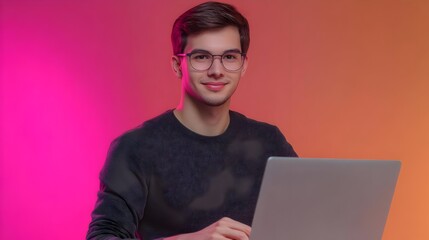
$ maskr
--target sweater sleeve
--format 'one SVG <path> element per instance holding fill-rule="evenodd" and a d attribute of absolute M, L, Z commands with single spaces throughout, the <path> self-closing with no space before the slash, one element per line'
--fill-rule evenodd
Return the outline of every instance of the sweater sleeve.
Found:
<path fill-rule="evenodd" d="M 96 205 L 92 213 L 92 219 L 87 234 L 86 239 L 94 240 L 137 239 L 137 232 L 138 224 L 143 216 L 145 203 L 147 199 L 148 185 L 146 180 L 145 171 L 140 165 L 140 159 L 138 155 L 136 145 L 132 140 L 121 137 L 116 140 L 111 144 L 106 162 L 100 174 L 100 188 Z"/>
<path fill-rule="evenodd" d="M 297 153 L 296 153 L 291 144 L 287 141 L 285 137 L 282 133 L 278 127 L 276 127 L 276 135 L 277 141 L 275 141 L 279 143 L 279 145 L 281 156 L 292 157 L 298 157 Z"/>

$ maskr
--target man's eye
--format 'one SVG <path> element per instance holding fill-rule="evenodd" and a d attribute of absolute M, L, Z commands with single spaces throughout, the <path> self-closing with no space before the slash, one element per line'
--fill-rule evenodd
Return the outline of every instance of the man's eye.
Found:
<path fill-rule="evenodd" d="M 236 60 L 238 59 L 238 55 L 236 54 L 225 54 L 223 57 L 223 59 L 228 60 Z"/>
<path fill-rule="evenodd" d="M 211 55 L 207 54 L 193 54 L 192 57 L 193 59 L 198 60 L 206 60 L 211 59 Z"/>

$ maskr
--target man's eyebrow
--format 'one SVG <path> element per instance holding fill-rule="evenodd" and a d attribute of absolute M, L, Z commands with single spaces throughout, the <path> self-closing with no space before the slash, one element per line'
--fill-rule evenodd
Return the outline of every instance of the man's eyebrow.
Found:
<path fill-rule="evenodd" d="M 200 53 L 198 52 L 205 53 L 211 53 L 209 51 L 202 49 L 194 49 L 189 53 Z"/>
<path fill-rule="evenodd" d="M 234 49 L 230 49 L 223 52 L 226 53 L 233 52 L 236 53 L 241 53 L 241 50 L 236 48 Z"/>
<path fill-rule="evenodd" d="M 199 52 L 203 53 L 207 53 L 214 54 L 209 51 L 204 49 L 200 49 L 196 48 L 198 49 L 194 49 L 189 53 L 197 53 Z M 230 53 L 232 52 L 237 53 L 241 53 L 241 50 L 237 48 L 233 48 L 235 49 L 229 49 L 224 51 L 222 54 L 226 53 Z"/>

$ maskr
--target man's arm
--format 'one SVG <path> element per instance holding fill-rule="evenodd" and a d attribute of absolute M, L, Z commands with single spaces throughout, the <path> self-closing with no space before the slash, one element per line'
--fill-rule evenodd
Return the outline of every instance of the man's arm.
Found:
<path fill-rule="evenodd" d="M 279 144 L 280 149 L 279 150 L 281 156 L 294 157 L 298 157 L 298 155 L 293 148 L 291 144 L 287 141 L 285 137 L 280 130 L 276 126 L 276 130 L 275 143 Z"/>
<path fill-rule="evenodd" d="M 137 239 L 136 235 L 138 223 L 143 215 L 147 192 L 147 186 L 144 177 L 144 171 L 140 171 L 140 167 L 136 165 L 138 157 L 135 145 L 131 140 L 126 140 L 119 138 L 112 143 L 106 162 L 100 175 L 100 188 L 96 205 L 92 214 L 92 220 L 89 226 L 86 238 L 91 240 L 106 239 L 112 240 L 115 239 Z"/>

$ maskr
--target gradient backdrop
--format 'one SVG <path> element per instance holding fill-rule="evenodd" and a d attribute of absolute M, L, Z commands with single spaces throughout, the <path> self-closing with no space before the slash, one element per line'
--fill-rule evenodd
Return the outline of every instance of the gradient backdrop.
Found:
<path fill-rule="evenodd" d="M 104 0 L 94 1 L 2 0 L 0 16 L 1 91 L 0 228 L 0 239 L 83 239 L 96 198 L 98 178 L 109 144 L 116 136 L 148 119 L 176 106 L 179 96 L 179 80 L 174 77 L 170 67 L 171 49 L 169 35 L 173 21 L 182 12 L 200 1 L 145 0 L 135 1 Z M 372 159 L 401 159 L 403 165 L 383 239 L 429 240 L 429 1 L 425 0 L 346 0 L 296 0 L 240 1 L 232 1 L 249 19 L 251 27 L 250 67 L 233 99 L 233 108 L 249 116 L 278 125 L 302 157 L 367 158 Z"/>

